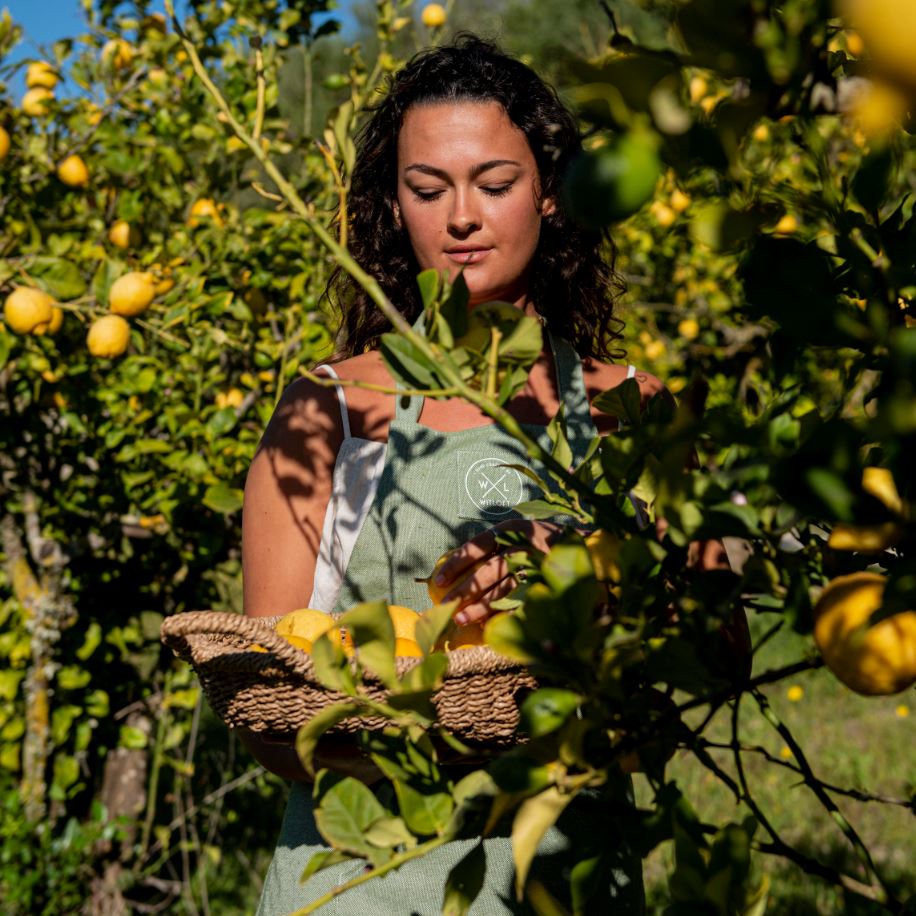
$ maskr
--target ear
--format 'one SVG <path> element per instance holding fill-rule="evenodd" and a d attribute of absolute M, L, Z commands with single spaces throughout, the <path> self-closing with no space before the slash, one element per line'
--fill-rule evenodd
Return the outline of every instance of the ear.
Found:
<path fill-rule="evenodd" d="M 542 199 L 540 211 L 542 218 L 545 218 L 553 215 L 557 210 L 556 200 L 553 196 Z"/>

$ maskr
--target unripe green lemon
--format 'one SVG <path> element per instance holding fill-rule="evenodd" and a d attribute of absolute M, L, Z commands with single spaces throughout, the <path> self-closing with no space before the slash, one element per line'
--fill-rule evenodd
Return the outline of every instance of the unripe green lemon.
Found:
<path fill-rule="evenodd" d="M 571 165 L 564 183 L 565 199 L 574 217 L 585 226 L 598 229 L 625 218 L 639 210 L 653 195 L 661 167 L 655 136 L 647 131 L 630 131 L 614 143 L 582 154 Z"/>

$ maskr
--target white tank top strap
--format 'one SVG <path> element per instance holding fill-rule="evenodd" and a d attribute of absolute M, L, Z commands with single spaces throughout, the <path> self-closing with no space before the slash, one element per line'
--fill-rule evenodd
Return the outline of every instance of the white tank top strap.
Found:
<path fill-rule="evenodd" d="M 342 424 L 344 439 L 351 439 L 351 433 L 346 400 L 344 390 L 342 386 L 335 386 L 335 390 L 339 401 Z M 322 364 L 314 368 L 316 372 L 323 369 L 331 378 L 339 380 L 339 377 L 335 370 L 328 364 Z"/>
<path fill-rule="evenodd" d="M 626 379 L 631 379 L 635 378 L 636 373 L 636 369 L 635 365 L 629 363 L 627 373 Z"/>

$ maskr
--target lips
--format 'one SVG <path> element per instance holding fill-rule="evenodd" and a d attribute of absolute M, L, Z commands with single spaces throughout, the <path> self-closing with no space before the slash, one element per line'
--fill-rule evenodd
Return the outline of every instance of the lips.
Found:
<path fill-rule="evenodd" d="M 446 256 L 455 263 L 462 265 L 469 265 L 477 263 L 485 258 L 493 249 L 486 247 L 455 247 L 445 251 Z"/>

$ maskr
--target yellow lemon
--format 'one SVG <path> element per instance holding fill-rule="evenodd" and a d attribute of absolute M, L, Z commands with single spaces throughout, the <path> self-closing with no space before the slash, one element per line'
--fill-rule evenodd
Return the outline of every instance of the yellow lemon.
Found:
<path fill-rule="evenodd" d="M 152 273 L 134 271 L 126 274 L 117 279 L 112 285 L 109 294 L 109 307 L 115 315 L 132 316 L 138 315 L 147 309 L 155 297 L 156 291 L 156 280 Z"/>
<path fill-rule="evenodd" d="M 677 217 L 676 211 L 671 207 L 661 201 L 655 200 L 650 207 L 650 211 L 659 225 L 664 228 L 670 227 L 675 221 Z"/>
<path fill-rule="evenodd" d="M 429 3 L 423 9 L 421 15 L 421 20 L 426 27 L 431 28 L 437 28 L 442 26 L 446 23 L 447 15 L 443 6 L 437 3 Z"/>
<path fill-rule="evenodd" d="M 28 66 L 25 79 L 27 88 L 38 88 L 53 89 L 59 80 L 58 74 L 52 65 L 45 61 L 37 61 Z"/>
<path fill-rule="evenodd" d="M 206 220 L 212 221 L 216 226 L 223 226 L 223 220 L 221 216 L 217 205 L 214 200 L 207 198 L 201 198 L 194 202 L 190 209 L 187 224 L 193 228 L 199 225 Z"/>
<path fill-rule="evenodd" d="M 664 342 L 660 340 L 653 340 L 645 346 L 644 351 L 646 358 L 651 361 L 654 361 L 664 356 L 666 352 L 666 346 Z"/>
<path fill-rule="evenodd" d="M 851 108 L 851 115 L 855 125 L 865 137 L 880 140 L 885 139 L 897 131 L 906 115 L 910 104 L 907 95 L 891 84 L 876 80 L 868 84 L 862 92 L 858 94 Z"/>
<path fill-rule="evenodd" d="M 108 234 L 109 241 L 115 246 L 121 249 L 125 249 L 139 245 L 141 240 L 139 231 L 133 226 L 125 220 L 117 220 L 110 228 Z"/>
<path fill-rule="evenodd" d="M 852 56 L 859 57 L 864 54 L 865 48 L 864 43 L 860 35 L 854 31 L 849 31 L 846 35 L 846 49 Z"/>
<path fill-rule="evenodd" d="M 438 558 L 429 577 L 417 581 L 426 581 L 429 598 L 432 604 L 436 605 L 441 603 L 447 593 L 458 584 L 473 575 L 475 571 L 488 560 L 484 559 L 472 565 L 458 582 L 451 582 L 443 586 L 437 585 L 434 580 L 439 571 L 450 557 L 451 551 Z"/>
<path fill-rule="evenodd" d="M 707 80 L 700 76 L 695 76 L 690 79 L 689 86 L 689 96 L 692 103 L 698 103 L 706 96 L 709 88 Z"/>
<path fill-rule="evenodd" d="M 302 608 L 286 614 L 277 624 L 275 629 L 276 633 L 288 641 L 293 637 L 303 642 L 297 644 L 306 651 L 310 652 L 315 641 L 327 632 L 331 641 L 341 646 L 347 656 L 353 653 L 352 638 L 349 633 L 336 626 L 335 619 L 329 614 L 309 608 Z"/>
<path fill-rule="evenodd" d="M 770 134 L 769 127 L 765 124 L 758 124 L 752 133 L 752 138 L 757 142 L 764 142 L 769 139 Z"/>
<path fill-rule="evenodd" d="M 597 579 L 601 582 L 620 582 L 621 574 L 619 563 L 620 547 L 620 540 L 614 535 L 602 530 L 598 530 L 588 535 L 585 539 L 585 543 L 590 555 Z"/>
<path fill-rule="evenodd" d="M 46 88 L 40 87 L 27 90 L 22 99 L 21 108 L 25 114 L 31 117 L 41 117 L 49 114 L 48 107 L 50 102 L 54 99 L 54 95 L 52 91 Z"/>
<path fill-rule="evenodd" d="M 676 187 L 670 196 L 670 205 L 676 212 L 681 213 L 685 211 L 690 205 L 691 199 L 688 195 Z"/>
<path fill-rule="evenodd" d="M 90 352 L 93 356 L 104 358 L 114 358 L 124 353 L 129 343 L 130 329 L 128 322 L 122 317 L 118 315 L 106 315 L 95 320 L 90 327 L 87 336 L 87 345 Z"/>
<path fill-rule="evenodd" d="M 0 161 L 3 161 L 6 157 L 10 148 L 11 142 L 9 133 L 0 125 Z"/>
<path fill-rule="evenodd" d="M 63 310 L 56 306 L 52 306 L 51 317 L 48 322 L 39 324 L 33 329 L 33 333 L 39 336 L 46 334 L 54 335 L 62 326 L 63 318 Z"/>
<path fill-rule="evenodd" d="M 88 186 L 90 177 L 88 169 L 84 161 L 79 155 L 74 154 L 65 158 L 59 165 L 57 169 L 57 176 L 63 183 L 71 187 L 84 187 Z"/>
<path fill-rule="evenodd" d="M 864 490 L 884 504 L 887 508 L 896 514 L 902 515 L 904 511 L 903 503 L 896 486 L 892 473 L 887 468 L 873 467 L 867 467 L 863 469 L 862 484 Z"/>
<path fill-rule="evenodd" d="M 693 340 L 699 335 L 700 329 L 699 323 L 694 318 L 687 318 L 680 321 L 678 325 L 678 332 L 681 337 L 687 340 Z"/>
<path fill-rule="evenodd" d="M 785 214 L 780 219 L 774 228 L 775 234 L 788 235 L 795 233 L 798 228 L 798 223 L 796 217 L 791 214 Z"/>
<path fill-rule="evenodd" d="M 167 72 L 164 68 L 158 67 L 154 67 L 149 72 L 147 78 L 150 84 L 157 88 L 162 88 L 167 84 L 168 78 Z"/>
<path fill-rule="evenodd" d="M 916 5 L 910 0 L 841 0 L 840 9 L 859 34 L 863 51 L 867 48 L 876 69 L 888 72 L 912 86 L 916 86 L 916 58 L 913 53 L 914 43 L 916 39 Z M 847 46 L 852 50 L 847 39 Z"/>
<path fill-rule="evenodd" d="M 422 657 L 423 653 L 421 648 L 417 642 L 412 639 L 398 637 L 395 641 L 395 657 Z"/>
<path fill-rule="evenodd" d="M 814 640 L 827 666 L 837 678 L 855 692 L 866 695 L 890 695 L 906 689 L 916 682 L 916 610 L 905 610 L 869 626 L 870 616 L 881 607 L 886 580 L 882 574 L 864 571 L 838 577 L 825 587 L 814 608 Z"/>
<path fill-rule="evenodd" d="M 401 606 L 393 605 L 388 605 L 388 613 L 394 629 L 396 639 L 405 639 L 411 641 L 415 641 L 416 626 L 421 616 L 412 609 Z"/>
<path fill-rule="evenodd" d="M 441 651 L 456 651 L 484 645 L 484 623 L 475 623 L 458 627 L 438 642 L 436 648 Z"/>
<path fill-rule="evenodd" d="M 123 70 L 130 66 L 134 56 L 134 49 L 128 42 L 122 39 L 112 39 L 103 46 L 101 55 L 103 63 L 111 67 L 116 70 Z"/>
<path fill-rule="evenodd" d="M 903 528 L 894 521 L 873 525 L 858 525 L 843 523 L 837 523 L 832 530 L 828 540 L 828 547 L 838 550 L 856 551 L 862 553 L 874 553 L 883 551 L 897 543 L 903 535 Z"/>
<path fill-rule="evenodd" d="M 54 301 L 50 295 L 38 289 L 27 287 L 18 287 L 7 297 L 4 307 L 4 318 L 9 328 L 18 334 L 41 333 L 48 328 L 52 320 Z"/>

